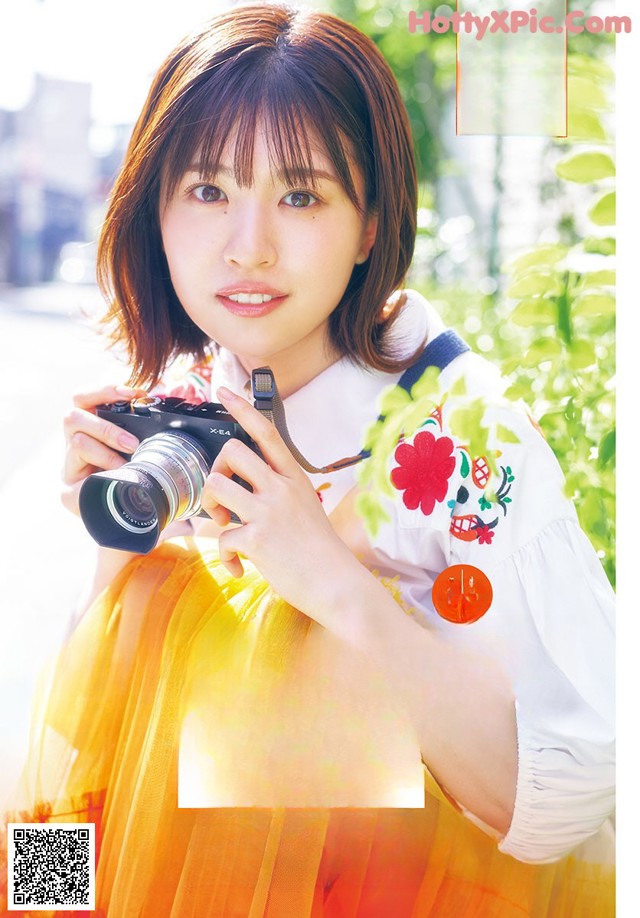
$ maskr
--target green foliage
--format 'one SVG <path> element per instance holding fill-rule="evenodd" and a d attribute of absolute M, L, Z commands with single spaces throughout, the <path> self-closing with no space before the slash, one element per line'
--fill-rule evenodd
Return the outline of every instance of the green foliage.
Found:
<path fill-rule="evenodd" d="M 422 0 L 418 6 L 415 0 L 333 0 L 330 4 L 332 12 L 354 24 L 374 41 L 388 62 L 398 82 L 409 116 L 415 147 L 419 181 L 428 186 L 447 169 L 448 163 L 440 138 L 440 125 L 449 102 L 455 95 L 456 49 L 455 35 L 451 31 L 445 34 L 410 34 L 408 28 L 409 10 L 434 11 L 440 4 L 439 0 Z"/>
<path fill-rule="evenodd" d="M 606 63 L 570 56 L 570 112 L 581 129 L 567 140 L 586 139 L 604 141 L 600 147 L 579 148 L 558 160 L 554 171 L 564 181 L 592 186 L 587 211 L 586 231 L 563 250 L 558 246 L 553 264 L 546 258 L 536 264 L 531 254 L 549 247 L 538 247 L 505 267 L 512 280 L 500 313 L 521 332 L 510 344 L 511 349 L 520 349 L 524 359 L 503 358 L 503 366 L 510 372 L 512 395 L 527 397 L 546 437 L 565 470 L 567 494 L 574 499 L 581 523 L 598 551 L 611 581 L 615 582 L 615 408 L 613 384 L 615 369 L 615 272 L 611 263 L 615 247 L 613 238 L 597 236 L 597 227 L 611 227 L 615 221 L 615 192 L 612 187 L 615 170 L 604 115 L 609 108 L 607 88 L 613 77 Z M 522 295 L 523 290 L 536 291 Z"/>
<path fill-rule="evenodd" d="M 550 166 L 540 189 L 541 200 L 566 201 L 566 210 L 556 219 L 557 242 L 533 246 L 494 275 L 497 291 L 489 293 L 459 282 L 445 286 L 432 280 L 432 265 L 447 252 L 437 233 L 433 183 L 440 176 L 458 176 L 464 186 L 460 163 L 445 159 L 440 138 L 444 114 L 450 109 L 455 91 L 455 37 L 451 32 L 440 35 L 408 34 L 408 10 L 435 11 L 441 0 L 332 0 L 331 9 L 369 34 L 384 54 L 399 82 L 414 131 L 424 209 L 420 221 L 420 240 L 427 257 L 419 275 L 415 269 L 409 282 L 431 300 L 447 323 L 458 329 L 473 347 L 498 365 L 510 381 L 509 395 L 527 401 L 566 474 L 568 494 L 573 498 L 582 525 L 599 553 L 611 582 L 615 579 L 614 540 L 615 408 L 612 382 L 615 370 L 614 225 L 615 215 L 614 169 L 608 123 L 613 72 L 601 53 L 614 45 L 614 35 L 582 33 L 571 36 L 568 63 L 568 137 L 555 141 L 555 167 Z M 376 463 L 375 456 L 368 469 L 359 508 L 374 529 L 385 519 L 379 496 L 389 491 L 388 472 L 383 462 Z M 454 420 L 479 445 L 487 436 L 481 413 L 468 404 L 462 387 L 448 396 L 463 411 Z M 425 391 L 407 396 L 389 395 L 389 410 L 398 407 L 398 418 L 415 417 L 439 400 L 427 382 Z M 371 430 L 371 444 L 384 445 L 387 457 L 405 422 Z M 582 0 L 580 7 L 589 16 L 595 0 Z M 492 432 L 508 443 L 509 430 Z"/>
<path fill-rule="evenodd" d="M 616 199 L 615 192 L 607 192 L 595 202 L 589 212 L 590 219 L 596 224 L 600 226 L 607 226 L 615 224 L 615 215 Z"/>
<path fill-rule="evenodd" d="M 590 152 L 581 152 L 567 156 L 557 162 L 555 169 L 559 177 L 570 181 L 582 183 L 591 183 L 615 175 L 615 165 L 610 155 L 598 150 Z"/>
<path fill-rule="evenodd" d="M 426 280 L 413 279 L 411 283 L 429 297 L 448 323 L 460 330 L 471 345 L 497 364 L 510 381 L 508 396 L 525 399 L 565 472 L 568 495 L 573 499 L 582 525 L 599 554 L 611 583 L 615 582 L 615 403 L 613 383 L 615 371 L 615 239 L 611 233 L 615 214 L 614 170 L 605 118 L 608 109 L 607 88 L 612 76 L 607 64 L 570 57 L 570 72 L 580 75 L 577 97 L 570 97 L 574 118 L 582 118 L 583 128 L 589 121 L 588 148 L 581 142 L 586 130 L 556 144 L 562 154 L 554 167 L 559 183 L 555 195 L 561 200 L 566 182 L 567 199 L 580 216 L 572 222 L 565 242 L 531 247 L 502 268 L 503 294 L 483 295 L 460 284 L 444 288 Z M 582 186 L 578 200 L 567 193 Z M 603 139 L 601 146 L 593 146 L 596 139 Z"/>
<path fill-rule="evenodd" d="M 567 80 L 568 100 L 568 136 L 564 142 L 569 145 L 579 141 L 608 144 L 609 136 L 604 117 L 611 108 L 608 97 L 607 84 L 613 82 L 613 72 L 606 62 L 590 56 L 573 53 L 568 56 L 568 76 Z M 579 156 L 590 156 L 592 151 L 580 151 Z M 608 151 L 597 150 L 604 157 L 608 157 Z"/>

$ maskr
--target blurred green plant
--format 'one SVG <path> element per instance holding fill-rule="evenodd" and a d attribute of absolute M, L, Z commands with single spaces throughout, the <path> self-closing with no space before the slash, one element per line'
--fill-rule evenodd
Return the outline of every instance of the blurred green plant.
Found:
<path fill-rule="evenodd" d="M 615 272 L 614 268 L 615 166 L 611 154 L 612 144 L 605 118 L 609 108 L 606 90 L 614 76 L 606 64 L 572 54 L 569 59 L 569 136 L 563 145 L 572 148 L 555 163 L 555 174 L 564 182 L 590 187 L 579 222 L 583 225 L 572 244 L 540 245 L 513 260 L 505 269 L 511 279 L 504 305 L 504 318 L 517 332 L 510 341 L 514 353 L 501 359 L 502 369 L 512 382 L 508 394 L 528 400 L 551 447 L 558 457 L 566 475 L 566 493 L 574 500 L 581 524 L 599 553 L 610 581 L 615 583 Z M 590 144 L 586 149 L 575 149 L 575 140 Z"/>
<path fill-rule="evenodd" d="M 453 32 L 439 35 L 418 33 L 411 35 L 408 29 L 409 10 L 433 11 L 443 4 L 436 0 L 338 0 L 332 0 L 329 4 L 332 12 L 354 24 L 373 40 L 387 60 L 398 82 L 408 112 L 415 147 L 419 181 L 430 186 L 449 165 L 441 139 L 441 121 L 455 96 L 456 42 Z M 450 7 L 455 10 L 455 2 Z"/>
<path fill-rule="evenodd" d="M 563 206 L 557 221 L 558 242 L 535 245 L 503 267 L 501 281 L 507 285 L 503 294 L 487 277 L 486 294 L 463 284 L 436 286 L 431 278 L 413 276 L 410 283 L 430 298 L 448 323 L 462 332 L 471 345 L 498 365 L 509 382 L 508 396 L 526 401 L 566 474 L 566 494 L 574 501 L 580 521 L 598 552 L 610 581 L 615 584 L 615 286 L 615 168 L 607 119 L 609 110 L 608 91 L 614 77 L 606 62 L 582 55 L 570 54 L 568 68 L 569 102 L 569 136 L 553 144 L 548 183 Z M 374 432 L 373 466 L 358 508 L 369 526 L 377 526 L 383 519 L 376 493 L 389 493 L 381 486 L 385 474 L 382 457 L 391 455 L 390 440 L 401 428 L 395 424 Z M 423 393 L 421 406 L 398 405 L 398 415 L 407 424 L 425 410 L 431 410 L 440 396 Z M 467 438 L 478 446 L 486 435 L 477 404 L 467 419 Z"/>
<path fill-rule="evenodd" d="M 607 63 L 580 55 L 569 55 L 569 137 L 554 144 L 555 193 L 565 204 L 557 223 L 559 243 L 534 245 L 502 268 L 507 290 L 484 294 L 460 284 L 438 288 L 430 280 L 414 278 L 411 283 L 429 297 L 450 324 L 459 329 L 472 346 L 497 364 L 510 382 L 509 396 L 526 400 L 560 462 L 566 477 L 566 491 L 575 503 L 580 522 L 598 552 L 610 581 L 615 584 L 615 247 L 615 167 L 612 155 L 612 142 L 606 120 L 609 112 L 608 91 L 614 77 Z"/>
<path fill-rule="evenodd" d="M 409 116 L 414 142 L 420 183 L 425 187 L 425 196 L 430 197 L 437 179 L 451 171 L 457 173 L 458 165 L 448 157 L 441 141 L 443 120 L 450 116 L 456 93 L 456 36 L 452 29 L 444 33 L 409 32 L 409 11 L 451 16 L 458 6 L 454 0 L 444 3 L 440 0 L 327 0 L 326 6 L 331 12 L 352 23 L 372 39 L 386 58 L 398 82 Z M 570 133 L 575 139 L 595 129 L 590 114 L 594 100 L 589 98 L 591 84 L 588 76 L 583 84 L 575 73 L 569 89 L 575 101 L 580 93 L 585 98 L 586 106 L 581 112 L 574 106 L 574 122 L 570 127 Z M 594 34 L 586 31 L 571 35 L 571 48 L 598 66 L 597 56 L 605 45 L 613 46 L 615 35 L 606 33 Z M 577 0 L 568 4 L 572 9 L 577 4 L 587 17 L 594 6 L 602 6 L 602 0 Z"/>

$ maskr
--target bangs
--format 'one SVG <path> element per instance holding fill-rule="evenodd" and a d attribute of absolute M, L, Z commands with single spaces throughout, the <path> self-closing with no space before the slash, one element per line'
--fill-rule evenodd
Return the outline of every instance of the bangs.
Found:
<path fill-rule="evenodd" d="M 291 186 L 302 185 L 316 189 L 319 181 L 313 152 L 324 154 L 332 165 L 337 179 L 354 206 L 362 213 L 372 204 L 371 178 L 355 153 L 359 148 L 352 138 L 353 125 L 341 110 L 336 111 L 325 94 L 294 61 L 273 54 L 273 47 L 252 49 L 204 74 L 194 86 L 175 101 L 172 130 L 167 142 L 162 179 L 165 197 L 171 197 L 184 173 L 197 164 L 203 178 L 214 180 L 230 140 L 234 142 L 233 168 L 235 180 L 239 187 L 250 187 L 253 182 L 253 158 L 256 131 L 264 128 L 272 174 Z M 358 200 L 349 164 L 349 159 L 361 169 L 365 180 L 365 202 Z"/>
<path fill-rule="evenodd" d="M 185 37 L 163 63 L 154 80 L 128 146 L 125 161 L 113 187 L 98 247 L 98 283 L 110 306 L 105 322 L 114 322 L 112 340 L 127 346 L 136 383 L 157 382 L 169 362 L 181 353 L 203 358 L 212 342 L 187 315 L 173 287 L 163 246 L 161 211 L 189 170 L 198 169 L 201 181 L 214 183 L 222 165 L 231 169 L 238 187 L 252 186 L 256 133 L 264 130 L 271 176 L 289 189 L 316 191 L 328 168 L 360 215 L 376 215 L 376 240 L 365 262 L 356 262 L 341 299 L 329 318 L 329 335 L 337 351 L 362 366 L 395 373 L 412 362 L 397 360 L 387 336 L 400 310 L 384 315 L 383 306 L 404 281 L 411 262 L 416 235 L 417 179 L 409 122 L 394 75 L 376 45 L 355 27 L 334 15 L 269 3 L 235 6 Z M 353 178 L 362 179 L 363 193 L 357 196 Z"/>

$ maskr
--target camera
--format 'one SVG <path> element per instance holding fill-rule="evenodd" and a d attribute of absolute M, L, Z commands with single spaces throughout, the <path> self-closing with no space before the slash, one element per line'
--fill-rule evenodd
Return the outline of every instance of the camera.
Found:
<path fill-rule="evenodd" d="M 85 526 L 96 542 L 101 546 L 146 554 L 156 546 L 161 531 L 172 522 L 197 515 L 208 516 L 201 508 L 202 488 L 218 453 L 230 438 L 238 438 L 260 455 L 258 447 L 245 431 L 219 403 L 209 402 L 194 404 L 176 397 L 163 398 L 150 396 L 130 401 L 118 401 L 98 406 L 95 414 L 134 434 L 141 442 L 127 463 L 117 470 L 96 472 L 85 479 L 79 493 L 80 514 Z M 251 491 L 250 485 L 234 475 L 234 479 Z"/>

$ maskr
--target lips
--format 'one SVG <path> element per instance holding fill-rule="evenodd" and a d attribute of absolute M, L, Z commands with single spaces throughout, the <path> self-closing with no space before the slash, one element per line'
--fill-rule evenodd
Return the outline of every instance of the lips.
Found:
<path fill-rule="evenodd" d="M 286 295 L 282 291 L 263 283 L 252 281 L 242 281 L 222 288 L 218 291 L 218 295 L 226 296 L 244 293 L 253 293 L 264 294 L 277 297 Z"/>
<path fill-rule="evenodd" d="M 216 298 L 228 311 L 235 315 L 251 317 L 257 317 L 268 314 L 281 305 L 287 295 L 281 291 L 268 285 L 247 281 L 228 286 L 218 291 Z"/>
<path fill-rule="evenodd" d="M 216 297 L 226 310 L 235 315 L 243 317 L 258 317 L 266 315 L 279 307 L 285 300 L 288 295 L 284 294 L 276 295 L 266 294 L 272 298 L 258 302 L 239 302 L 228 295 L 218 293 Z M 246 289 L 237 293 L 248 293 Z"/>

